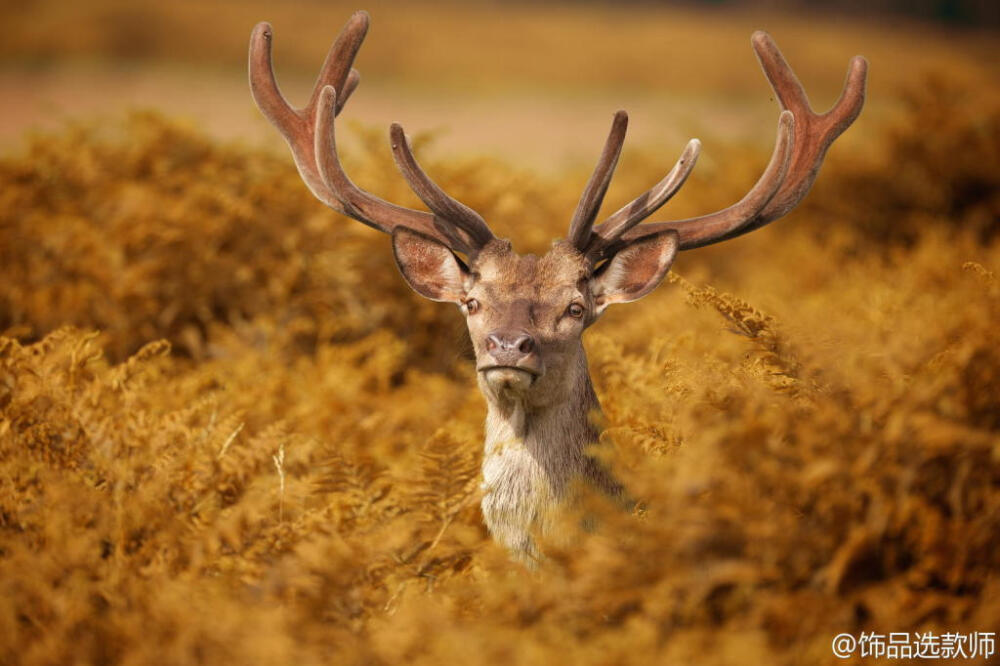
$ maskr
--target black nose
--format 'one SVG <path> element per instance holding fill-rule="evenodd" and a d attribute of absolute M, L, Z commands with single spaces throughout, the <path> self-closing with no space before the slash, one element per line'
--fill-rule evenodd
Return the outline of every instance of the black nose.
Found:
<path fill-rule="evenodd" d="M 522 332 L 503 332 L 497 331 L 488 335 L 486 342 L 487 349 L 496 361 L 502 365 L 517 365 L 518 361 L 530 355 L 534 348 L 534 338 Z"/>

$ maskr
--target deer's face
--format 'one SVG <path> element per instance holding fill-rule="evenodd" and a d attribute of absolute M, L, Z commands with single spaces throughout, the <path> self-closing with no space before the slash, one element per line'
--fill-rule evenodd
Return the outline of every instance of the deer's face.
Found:
<path fill-rule="evenodd" d="M 500 394 L 552 393 L 546 387 L 563 385 L 567 367 L 579 353 L 581 333 L 593 319 L 593 298 L 588 287 L 588 270 L 582 256 L 567 245 L 559 245 L 542 257 L 515 254 L 508 243 L 493 243 L 477 257 L 467 273 L 467 285 L 461 305 L 475 351 L 477 370 L 485 390 Z"/>
<path fill-rule="evenodd" d="M 459 304 L 465 316 L 475 353 L 481 388 L 490 396 L 516 398 L 535 402 L 557 397 L 570 382 L 568 375 L 578 367 L 582 352 L 581 334 L 612 303 L 636 300 L 659 284 L 672 262 L 677 245 L 676 234 L 671 232 L 628 246 L 596 269 L 569 242 L 559 242 L 543 257 L 515 254 L 508 241 L 491 241 L 467 267 L 444 245 L 419 233 L 397 229 L 393 244 L 399 268 L 413 289 L 431 299 Z"/>

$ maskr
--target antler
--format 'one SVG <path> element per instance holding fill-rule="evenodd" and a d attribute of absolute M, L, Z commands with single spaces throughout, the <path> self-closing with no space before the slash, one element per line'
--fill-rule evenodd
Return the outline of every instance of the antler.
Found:
<path fill-rule="evenodd" d="M 273 72 L 271 53 L 272 29 L 268 23 L 259 23 L 252 31 L 249 58 L 250 86 L 254 100 L 267 119 L 278 128 L 288 144 L 300 174 L 314 196 L 329 207 L 378 230 L 389 233 L 400 226 L 423 232 L 457 251 L 473 255 L 494 238 L 483 218 L 442 191 L 417 164 L 401 127 L 393 125 L 391 135 L 394 158 L 407 181 L 433 213 L 428 213 L 397 206 L 358 188 L 344 171 L 337 152 L 334 120 L 360 81 L 360 75 L 351 66 L 368 30 L 369 15 L 360 10 L 352 15 L 329 51 L 308 104 L 301 109 L 293 109 L 279 91 Z"/>
<path fill-rule="evenodd" d="M 586 187 L 572 219 L 567 239 L 582 250 L 586 250 L 592 242 L 592 228 L 617 163 L 625 136 L 628 119 L 626 112 L 620 109 L 614 116 L 612 127 L 597 165 Z M 617 237 L 664 205 L 681 187 L 694 167 L 700 150 L 700 142 L 693 138 L 687 145 L 681 156 L 666 177 L 650 189 L 609 217 L 599 228 L 606 230 L 605 235 Z"/>
<path fill-rule="evenodd" d="M 619 112 L 603 153 L 574 216 L 569 237 L 579 250 L 594 262 L 611 256 L 624 246 L 638 239 L 670 229 L 678 231 L 681 251 L 729 239 L 765 225 L 785 215 L 804 198 L 815 179 L 829 146 L 858 116 L 864 103 L 867 61 L 859 55 L 851 60 L 844 90 L 836 104 L 826 114 L 816 114 L 811 108 L 803 88 L 771 37 L 762 30 L 752 36 L 752 45 L 783 110 L 779 118 L 776 143 L 770 162 L 759 180 L 739 202 L 718 212 L 690 219 L 635 226 L 663 205 L 681 186 L 693 167 L 700 147 L 693 139 L 666 178 L 596 227 L 591 228 L 616 162 L 624 136 L 624 114 Z"/>

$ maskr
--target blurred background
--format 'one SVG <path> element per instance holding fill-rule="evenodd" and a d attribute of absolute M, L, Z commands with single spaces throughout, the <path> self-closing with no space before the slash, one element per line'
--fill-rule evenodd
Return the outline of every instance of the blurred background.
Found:
<path fill-rule="evenodd" d="M 365 83 L 346 117 L 381 128 L 396 120 L 412 131 L 441 130 L 437 145 L 442 151 L 498 155 L 528 167 L 551 171 L 598 149 L 612 111 L 625 107 L 632 115 L 629 146 L 666 151 L 666 163 L 690 136 L 712 136 L 769 145 L 774 107 L 747 40 L 754 29 L 767 28 L 792 59 L 817 109 L 826 108 L 839 94 L 847 58 L 860 52 L 879 66 L 873 68 L 864 125 L 872 129 L 899 105 L 898 91 L 934 70 L 971 85 L 995 87 L 997 7 L 993 2 L 928 0 L 924 2 L 627 2 L 623 3 L 377 2 L 365 6 L 373 16 L 373 29 L 358 62 Z M 304 100 L 331 39 L 356 5 L 340 2 L 132 2 L 105 0 L 83 3 L 17 0 L 3 4 L 7 35 L 0 49 L 0 146 L 14 146 L 28 128 L 53 128 L 68 118 L 121 112 L 128 107 L 152 108 L 187 119 L 215 137 L 278 144 L 247 95 L 245 65 L 248 34 L 259 19 L 274 24 L 276 69 L 282 86 L 292 100 Z M 863 130 L 847 134 L 842 143 L 862 144 Z"/>
<path fill-rule="evenodd" d="M 162 664 L 838 663 L 829 646 L 836 634 L 1000 631 L 1000 40 L 997 2 L 970 0 L 803 2 L 392 2 L 175 0 L 170 2 L 8 0 L 0 5 L 0 503 L 0 664 Z M 346 169 L 361 186 L 393 202 L 420 208 L 391 162 L 388 123 L 402 122 L 429 174 L 523 252 L 543 252 L 562 235 L 618 108 L 629 110 L 629 136 L 604 208 L 614 210 L 662 178 L 691 136 L 703 140 L 702 157 L 683 190 L 654 219 L 684 218 L 729 206 L 751 187 L 770 157 L 778 108 L 748 43 L 754 29 L 769 30 L 821 112 L 838 98 L 850 57 L 862 53 L 870 62 L 867 104 L 858 120 L 832 147 L 811 193 L 788 217 L 744 237 L 680 255 L 665 284 L 637 304 L 611 309 L 583 338 L 607 426 L 599 450 L 640 504 L 630 514 L 585 496 L 535 573 L 522 569 L 492 543 L 479 514 L 483 405 L 458 311 L 412 294 L 398 274 L 385 236 L 323 208 L 304 188 L 281 139 L 250 101 L 245 61 L 250 30 L 260 20 L 272 22 L 277 80 L 292 102 L 304 103 L 330 42 L 354 9 L 368 9 L 373 26 L 356 62 L 363 81 L 336 123 Z"/>

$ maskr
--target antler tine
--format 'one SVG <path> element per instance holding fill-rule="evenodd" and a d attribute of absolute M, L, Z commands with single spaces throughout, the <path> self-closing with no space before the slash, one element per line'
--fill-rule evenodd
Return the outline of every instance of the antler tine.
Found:
<path fill-rule="evenodd" d="M 769 35 L 761 30 L 752 36 L 752 44 L 764 71 L 783 109 L 779 122 L 778 138 L 772 158 L 764 174 L 748 195 L 735 205 L 721 211 L 691 219 L 639 225 L 624 233 L 619 240 L 599 249 L 603 258 L 621 246 L 642 237 L 668 229 L 676 229 L 680 236 L 680 250 L 690 249 L 729 239 L 756 229 L 785 215 L 801 201 L 815 180 L 829 145 L 858 117 L 864 102 L 867 64 L 863 57 L 852 58 L 843 94 L 830 111 L 821 115 L 813 112 L 801 84 Z"/>
<path fill-rule="evenodd" d="M 351 66 L 367 34 L 370 24 L 370 16 L 366 11 L 361 10 L 353 13 L 329 50 L 318 75 L 306 109 L 316 110 L 324 86 L 331 86 L 339 92 L 338 113 L 346 102 L 360 81 L 360 75 Z M 348 81 L 353 78 L 353 85 L 349 86 Z"/>
<path fill-rule="evenodd" d="M 344 205 L 326 185 L 318 171 L 315 152 L 315 143 L 311 134 L 319 102 L 320 92 L 325 81 L 331 81 L 343 86 L 348 93 L 353 92 L 360 80 L 360 75 L 350 67 L 367 33 L 369 18 L 366 12 L 360 11 L 353 14 L 329 51 L 316 86 L 306 107 L 298 110 L 292 108 L 279 90 L 273 70 L 272 55 L 273 29 L 268 22 L 256 24 L 251 36 L 249 59 L 249 70 L 251 93 L 262 113 L 279 131 L 289 145 L 299 172 L 310 191 L 323 203 L 341 213 L 346 213 Z M 336 110 L 338 113 L 343 108 L 344 98 Z"/>
<path fill-rule="evenodd" d="M 590 243 L 593 224 L 598 214 L 619 158 L 627 129 L 628 117 L 626 111 L 620 110 L 614 114 L 612 126 L 597 164 L 585 188 L 571 221 L 568 239 L 576 248 L 584 251 Z"/>
<path fill-rule="evenodd" d="M 788 175 L 796 132 L 794 115 L 789 111 L 783 111 L 779 117 L 776 141 L 770 161 L 758 181 L 740 201 L 727 208 L 715 213 L 685 220 L 641 225 L 624 234 L 620 240 L 626 242 L 668 229 L 674 229 L 680 234 L 680 250 L 691 249 L 719 241 L 734 228 L 739 228 L 745 221 L 758 215 L 776 195 Z"/>
<path fill-rule="evenodd" d="M 397 226 L 406 226 L 438 236 L 434 217 L 426 213 L 409 209 L 390 203 L 359 188 L 345 172 L 339 159 L 334 128 L 335 108 L 337 104 L 337 95 L 332 86 L 324 86 L 319 96 L 313 135 L 315 152 L 319 173 L 326 187 L 335 194 L 343 209 L 344 214 L 381 231 L 389 233 Z M 470 251 L 463 241 L 462 252 Z"/>
<path fill-rule="evenodd" d="M 335 111 L 335 115 L 339 115 L 348 100 L 360 83 L 360 73 L 356 70 L 352 68 L 349 73 L 347 78 L 342 88 L 342 92 L 338 97 L 337 103 Z M 336 85 L 333 89 L 337 90 Z"/>
<path fill-rule="evenodd" d="M 847 129 L 859 115 L 864 104 L 867 61 L 859 55 L 851 60 L 844 88 L 837 103 L 826 114 L 817 114 L 812 110 L 803 87 L 771 37 L 765 31 L 756 31 L 752 37 L 752 45 L 764 72 L 783 109 L 791 110 L 796 116 L 798 132 L 796 149 L 788 176 L 780 191 L 759 217 L 741 231 L 745 233 L 776 219 L 790 211 L 808 192 L 816 178 L 826 152 L 834 140 Z"/>
<path fill-rule="evenodd" d="M 273 30 L 268 22 L 260 22 L 254 28 L 251 35 L 249 55 L 249 80 L 252 95 L 258 107 L 268 120 L 277 127 L 286 139 L 290 138 L 289 131 L 301 121 L 300 117 L 290 106 L 279 91 L 272 67 L 272 46 Z"/>
<path fill-rule="evenodd" d="M 440 207 L 436 209 L 449 215 L 432 214 L 395 205 L 358 188 L 343 170 L 337 150 L 334 119 L 360 81 L 360 75 L 351 66 L 367 33 L 370 19 L 365 11 L 358 11 L 350 18 L 329 51 L 308 104 L 300 110 L 293 109 L 279 91 L 273 72 L 271 52 L 272 30 L 268 23 L 259 23 L 252 32 L 249 59 L 251 92 L 261 111 L 279 130 L 289 145 L 300 174 L 314 196 L 331 208 L 378 230 L 390 233 L 398 226 L 405 226 L 431 236 L 454 250 L 469 254 L 476 252 L 487 241 L 488 229 L 482 219 L 456 201 L 451 208 Z M 461 210 L 463 214 L 454 219 L 449 216 Z M 470 214 L 478 220 L 478 226 L 472 225 Z M 447 196 L 431 183 L 440 196 Z"/>
<path fill-rule="evenodd" d="M 484 246 L 495 237 L 482 217 L 472 209 L 451 197 L 446 193 L 425 173 L 416 160 L 403 128 L 397 123 L 392 123 L 390 130 L 390 136 L 393 156 L 400 171 L 418 197 L 437 215 L 453 222 L 467 232 L 478 246 Z"/>
<path fill-rule="evenodd" d="M 664 205 L 682 186 L 694 168 L 699 154 L 701 145 L 699 139 L 691 139 L 673 167 L 664 178 L 649 190 L 642 194 L 610 216 L 602 223 L 594 228 L 591 242 L 586 251 L 588 255 L 600 255 L 603 249 L 618 240 L 623 234 Z"/>

